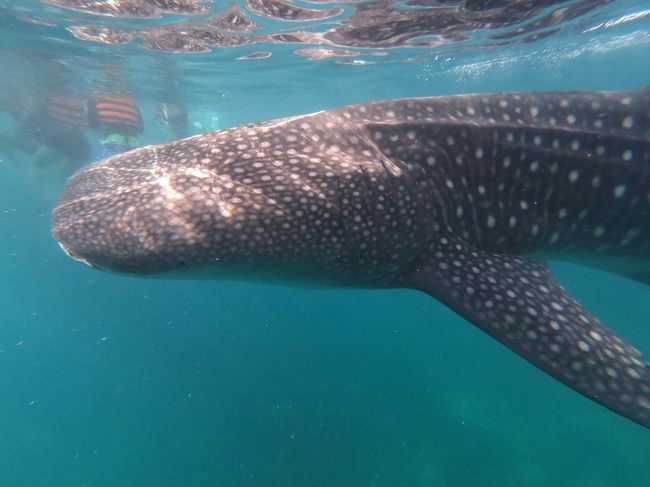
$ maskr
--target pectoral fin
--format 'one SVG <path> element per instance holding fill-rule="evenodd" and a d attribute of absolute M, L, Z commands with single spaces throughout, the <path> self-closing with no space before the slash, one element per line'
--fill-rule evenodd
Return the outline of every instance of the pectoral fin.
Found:
<path fill-rule="evenodd" d="M 464 241 L 442 238 L 428 260 L 419 267 L 410 278 L 410 285 L 436 298 L 539 368 L 589 398 L 645 427 L 650 427 L 650 367 L 641 358 L 640 353 L 609 330 L 570 296 L 554 278 L 545 263 L 516 256 L 495 254 L 475 249 Z"/>

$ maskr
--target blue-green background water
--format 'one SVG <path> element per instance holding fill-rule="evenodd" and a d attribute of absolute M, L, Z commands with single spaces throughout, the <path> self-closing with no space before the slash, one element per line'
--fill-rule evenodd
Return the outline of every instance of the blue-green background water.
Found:
<path fill-rule="evenodd" d="M 0 162 L 0 486 L 357 486 L 649 486 L 650 433 L 575 393 L 528 364 L 425 295 L 409 291 L 314 290 L 247 283 L 139 280 L 93 271 L 66 258 L 49 234 L 49 214 L 63 180 L 33 180 L 25 166 Z M 272 59 L 239 64 L 231 60 L 255 49 L 224 50 L 197 56 L 174 55 L 175 68 L 186 79 L 185 100 L 193 113 L 216 113 L 222 127 L 381 98 L 502 90 L 584 89 L 623 89 L 650 84 L 650 16 L 613 27 L 559 34 L 535 43 L 482 50 L 430 53 L 413 62 L 354 65 L 306 61 L 292 55 L 293 48 L 275 45 Z M 157 142 L 170 137 L 150 122 L 155 96 L 155 60 L 173 55 L 145 51 L 136 47 L 87 46 L 60 28 L 47 28 L 6 20 L 0 26 L 9 41 L 1 50 L 7 66 L 31 65 L 19 55 L 26 49 L 50 53 L 68 62 L 84 88 L 118 53 L 124 60 L 148 126 L 143 142 Z M 558 279 L 595 314 L 646 353 L 650 353 L 650 289 L 640 284 L 574 265 L 553 263 Z M 617 2 L 600 15 L 603 21 L 642 11 L 645 2 Z M 18 0 L 0 3 L 7 13 L 18 6 L 73 21 L 57 10 Z M 1 76 L 21 76 L 12 69 Z"/>

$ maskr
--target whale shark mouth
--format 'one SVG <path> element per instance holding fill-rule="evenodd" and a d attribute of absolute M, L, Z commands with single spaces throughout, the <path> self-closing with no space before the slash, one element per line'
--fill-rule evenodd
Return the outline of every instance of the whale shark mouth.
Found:
<path fill-rule="evenodd" d="M 102 270 L 102 269 L 93 264 L 86 259 L 74 253 L 71 249 L 61 242 L 59 240 L 58 244 L 67 256 L 78 262 L 79 262 L 93 269 Z"/>

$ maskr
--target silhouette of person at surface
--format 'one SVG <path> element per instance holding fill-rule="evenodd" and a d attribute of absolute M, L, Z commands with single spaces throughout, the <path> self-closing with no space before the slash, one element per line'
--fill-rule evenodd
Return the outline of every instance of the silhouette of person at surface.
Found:
<path fill-rule="evenodd" d="M 95 84 L 88 102 L 88 116 L 90 127 L 99 132 L 99 151 L 98 158 L 104 158 L 139 147 L 141 143 L 140 138 L 144 130 L 144 126 L 140 110 L 136 101 L 129 89 L 129 75 L 127 57 L 119 53 L 113 62 L 102 66 L 102 76 L 95 79 Z"/>
<path fill-rule="evenodd" d="M 175 65 L 171 59 L 163 58 L 156 62 L 156 71 L 161 82 L 158 97 L 160 101 L 154 110 L 154 116 L 156 121 L 169 128 L 175 138 L 183 138 L 189 136 L 189 125 L 187 109 L 183 101 L 183 83 L 175 68 Z"/>
<path fill-rule="evenodd" d="M 102 93 L 91 95 L 88 104 L 88 115 L 91 128 L 99 129 L 101 133 L 99 158 L 105 158 L 138 147 L 140 143 L 140 136 L 144 129 L 141 113 L 132 95 L 125 93 Z"/>
<path fill-rule="evenodd" d="M 184 104 L 175 102 L 161 102 L 155 108 L 154 115 L 158 121 L 167 126 L 168 126 L 175 138 L 183 138 L 189 136 L 188 116 Z"/>
<path fill-rule="evenodd" d="M 58 170 L 64 175 L 71 173 L 87 161 L 91 153 L 91 148 L 85 133 L 87 126 L 87 116 L 85 100 L 62 92 L 51 92 L 39 94 L 5 91 L 0 99 L 0 110 L 7 112 L 15 122 L 15 127 L 12 133 L 0 135 L 0 144 L 3 153 L 15 162 L 17 151 L 32 154 L 29 162 L 31 170 L 38 172 L 49 166 L 56 165 Z"/>

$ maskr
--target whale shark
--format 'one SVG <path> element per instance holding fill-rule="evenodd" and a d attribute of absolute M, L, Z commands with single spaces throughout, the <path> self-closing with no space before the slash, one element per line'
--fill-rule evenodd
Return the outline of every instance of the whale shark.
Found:
<path fill-rule="evenodd" d="M 133 150 L 92 164 L 71 176 L 53 213 L 52 233 L 69 256 L 94 268 L 133 275 L 273 281 L 284 284 L 373 288 L 411 288 L 430 295 L 531 363 L 588 398 L 645 427 L 650 427 L 650 369 L 638 350 L 611 331 L 577 301 L 556 281 L 545 260 L 565 260 L 613 272 L 643 283 L 650 283 L 650 87 L 619 92 L 575 91 L 475 94 L 377 101 L 244 126 Z"/>

